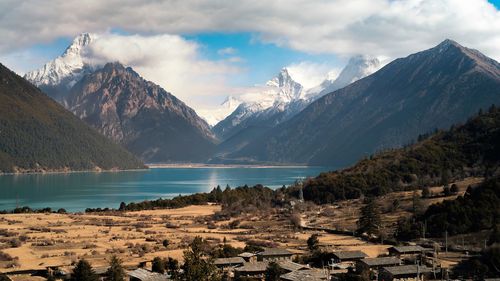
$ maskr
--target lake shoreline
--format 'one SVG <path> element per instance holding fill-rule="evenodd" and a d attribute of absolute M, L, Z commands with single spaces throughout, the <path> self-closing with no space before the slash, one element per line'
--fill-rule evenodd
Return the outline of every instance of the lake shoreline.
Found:
<path fill-rule="evenodd" d="M 255 169 L 264 168 L 302 168 L 315 167 L 317 166 L 302 165 L 298 164 L 294 165 L 286 165 L 288 164 L 280 165 L 273 165 L 251 164 L 215 164 L 193 163 L 181 163 L 175 164 L 177 163 L 169 164 L 156 164 L 144 164 L 151 169 L 172 168 L 190 168 L 194 169 L 201 168 L 215 168 L 220 169 L 243 168 Z"/>

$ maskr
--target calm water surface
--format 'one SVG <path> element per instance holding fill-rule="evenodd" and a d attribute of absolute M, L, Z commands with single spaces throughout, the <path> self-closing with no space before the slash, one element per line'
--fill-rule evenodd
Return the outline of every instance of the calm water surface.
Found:
<path fill-rule="evenodd" d="M 18 206 L 29 206 L 33 208 L 39 208 L 50 207 L 54 209 L 63 208 L 69 211 L 82 211 L 86 208 L 108 207 L 117 208 L 121 202 L 141 201 L 146 199 L 169 198 L 182 194 L 190 194 L 200 192 L 207 192 L 219 184 L 223 188 L 228 184 L 232 187 L 246 185 L 262 184 L 274 188 L 289 185 L 299 178 L 318 175 L 319 173 L 331 169 L 324 167 L 275 167 L 273 168 L 156 168 L 143 171 L 110 172 L 98 173 L 43 174 L 33 175 L 10 175 L 0 176 L 0 210 L 12 209 Z"/>

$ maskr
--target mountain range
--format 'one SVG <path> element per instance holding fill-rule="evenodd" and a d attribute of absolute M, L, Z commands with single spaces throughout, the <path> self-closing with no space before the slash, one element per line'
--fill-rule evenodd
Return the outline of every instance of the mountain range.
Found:
<path fill-rule="evenodd" d="M 85 58 L 86 48 L 96 39 L 95 35 L 84 33 L 77 37 L 61 56 L 47 63 L 40 69 L 27 73 L 25 77 L 77 116 L 113 141 L 122 145 L 146 162 L 201 162 L 207 159 L 213 152 L 215 145 L 215 138 L 208 124 L 183 102 L 159 86 L 144 79 L 132 69 L 124 66 L 119 63 L 108 63 L 103 66 L 91 65 Z"/>
<path fill-rule="evenodd" d="M 311 89 L 306 89 L 292 78 L 287 69 L 283 68 L 277 76 L 267 82 L 265 87 L 262 91 L 261 97 L 258 101 L 241 103 L 234 112 L 216 125 L 213 129 L 214 132 L 221 142 L 217 148 L 217 152 L 211 160 L 213 162 L 223 162 L 232 160 L 225 159 L 226 155 L 233 153 L 241 149 L 273 128 L 290 119 L 300 112 L 312 102 L 326 93 L 343 87 L 374 72 L 379 67 L 380 63 L 376 58 L 371 58 L 364 56 L 357 56 L 350 59 L 348 64 L 335 79 L 326 79 L 319 85 Z"/>
<path fill-rule="evenodd" d="M 144 168 L 143 164 L 125 149 L 109 140 L 87 125 L 24 79 L 0 64 L 0 173 L 35 172 L 81 170 L 90 170 L 131 169 Z"/>
<path fill-rule="evenodd" d="M 343 88 L 328 94 L 315 101 L 297 115 L 227 157 L 235 159 L 248 159 L 255 161 L 306 163 L 313 165 L 323 165 L 346 166 L 365 156 L 380 150 L 402 146 L 411 142 L 420 134 L 426 133 L 438 128 L 446 128 L 465 121 L 479 110 L 500 103 L 500 66 L 498 62 L 485 56 L 478 51 L 466 48 L 451 40 L 445 40 L 436 47 L 392 61 L 378 71 Z"/>
<path fill-rule="evenodd" d="M 259 88 L 258 97 L 250 101 L 229 96 L 221 106 L 221 115 L 231 113 L 212 128 L 187 105 L 157 85 L 142 78 L 134 70 L 119 63 L 109 63 L 104 66 L 91 65 L 85 61 L 85 49 L 96 37 L 90 34 L 81 34 L 62 55 L 38 70 L 28 73 L 25 77 L 90 125 L 112 140 L 123 145 L 143 160 L 149 162 L 273 163 L 296 163 L 318 165 L 346 166 L 365 156 L 377 151 L 402 146 L 412 142 L 418 135 L 463 122 L 478 110 L 500 102 L 500 70 L 498 63 L 475 50 L 466 48 L 451 40 L 446 40 L 433 48 L 395 60 L 383 67 L 377 59 L 361 56 L 354 56 L 337 77 L 327 79 L 314 88 L 306 89 L 294 80 L 287 69 L 283 68 L 278 75 Z"/>

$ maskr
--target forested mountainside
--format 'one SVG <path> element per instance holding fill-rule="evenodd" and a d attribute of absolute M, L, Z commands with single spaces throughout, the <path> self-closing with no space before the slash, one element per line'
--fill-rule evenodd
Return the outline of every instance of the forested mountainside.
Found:
<path fill-rule="evenodd" d="M 0 64 L 0 173 L 75 170 L 112 169 L 129 169 L 144 168 L 142 162 L 120 146 L 109 140 L 87 125 L 24 79 Z"/>
<path fill-rule="evenodd" d="M 440 131 L 427 138 L 424 136 L 420 136 L 421 141 L 404 148 L 391 150 L 379 153 L 360 161 L 352 167 L 342 170 L 322 173 L 318 177 L 307 180 L 304 184 L 303 194 L 305 199 L 314 201 L 318 203 L 327 203 L 345 199 L 357 198 L 363 195 L 381 195 L 393 191 L 410 190 L 443 183 L 468 176 L 493 176 L 499 174 L 500 152 L 500 111 L 496 106 L 491 106 L 488 111 L 468 120 L 464 125 L 454 126 L 446 131 Z"/>

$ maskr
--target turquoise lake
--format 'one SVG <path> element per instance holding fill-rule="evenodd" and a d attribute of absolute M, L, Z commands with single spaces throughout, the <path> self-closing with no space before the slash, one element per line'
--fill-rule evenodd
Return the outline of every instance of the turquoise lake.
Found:
<path fill-rule="evenodd" d="M 38 209 L 48 207 L 54 209 L 63 208 L 70 212 L 82 211 L 88 208 L 106 207 L 118 209 L 120 202 L 135 202 L 152 199 L 163 198 L 171 198 L 180 194 L 184 195 L 200 192 L 208 192 L 218 185 L 224 188 L 227 184 L 232 187 L 260 184 L 273 188 L 292 184 L 295 180 L 310 176 L 315 176 L 324 171 L 331 170 L 325 167 L 276 167 L 254 168 L 218 168 L 204 167 L 202 168 L 157 168 L 141 171 L 108 172 L 96 173 L 89 172 L 81 173 L 52 174 L 14 175 L 0 176 L 0 210 L 10 210 L 18 206 L 27 206 Z"/>

